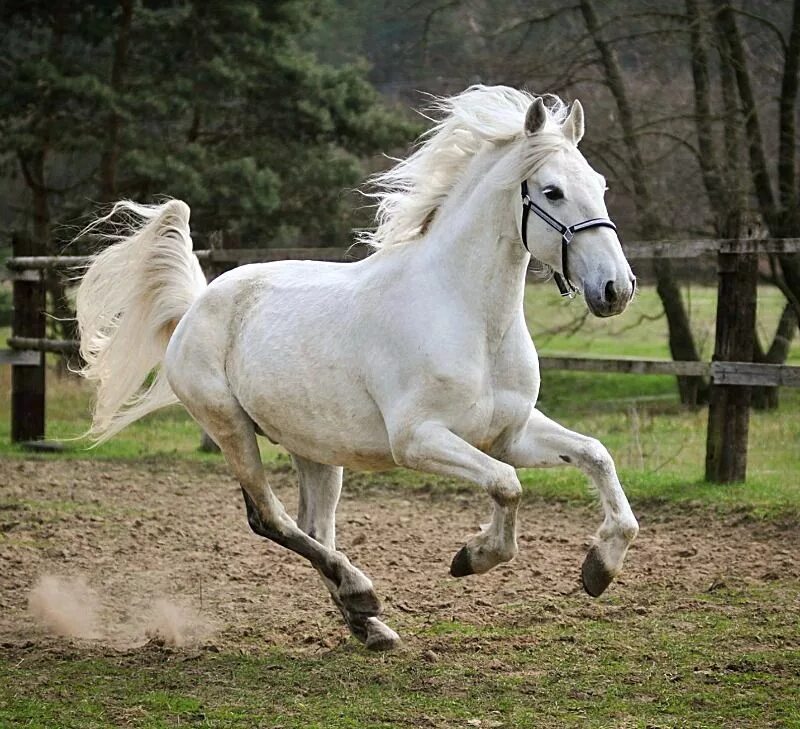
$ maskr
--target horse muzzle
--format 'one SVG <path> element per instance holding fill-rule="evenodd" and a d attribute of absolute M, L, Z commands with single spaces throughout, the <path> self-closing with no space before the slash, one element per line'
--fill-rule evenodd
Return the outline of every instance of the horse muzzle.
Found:
<path fill-rule="evenodd" d="M 584 295 L 588 307 L 592 314 L 601 318 L 613 316 L 622 313 L 633 297 L 636 285 L 636 279 L 632 275 L 626 280 L 621 281 L 608 280 L 597 285 L 584 284 Z"/>

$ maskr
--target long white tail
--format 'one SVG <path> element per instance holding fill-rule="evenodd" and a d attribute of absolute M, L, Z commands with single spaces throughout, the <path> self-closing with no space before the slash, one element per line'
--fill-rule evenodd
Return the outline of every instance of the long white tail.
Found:
<path fill-rule="evenodd" d="M 116 202 L 111 212 L 88 226 L 84 233 L 121 216 L 124 221 L 120 233 L 109 237 L 114 243 L 93 258 L 80 283 L 77 294 L 76 315 L 80 333 L 80 351 L 85 364 L 79 374 L 98 383 L 97 397 L 89 436 L 100 444 L 145 414 L 178 401 L 160 368 L 170 337 L 179 321 L 206 286 L 205 279 L 192 247 L 189 225 L 190 208 L 181 200 L 171 200 L 161 205 L 142 205 L 127 201 Z"/>

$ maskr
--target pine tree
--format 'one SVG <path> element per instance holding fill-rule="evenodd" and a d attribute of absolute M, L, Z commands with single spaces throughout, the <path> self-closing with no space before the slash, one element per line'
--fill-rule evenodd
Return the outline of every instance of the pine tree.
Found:
<path fill-rule="evenodd" d="M 67 2 L 9 2 L 0 11 L 0 42 L 8 51 L 0 72 L 0 132 L 5 149 L 0 152 L 0 174 L 21 175 L 29 191 L 30 226 L 38 240 L 51 249 L 73 232 L 53 226 L 121 196 L 149 202 L 162 194 L 183 198 L 192 206 L 194 229 L 239 232 L 248 246 L 302 239 L 316 244 L 347 244 L 353 223 L 352 200 L 341 192 L 357 185 L 364 175 L 362 159 L 410 140 L 414 127 L 384 106 L 368 81 L 365 65 L 332 66 L 321 63 L 306 44 L 320 20 L 334 8 L 327 3 L 302 0 L 234 0 L 224 3 L 203 1 L 142 4 L 133 0 Z"/>

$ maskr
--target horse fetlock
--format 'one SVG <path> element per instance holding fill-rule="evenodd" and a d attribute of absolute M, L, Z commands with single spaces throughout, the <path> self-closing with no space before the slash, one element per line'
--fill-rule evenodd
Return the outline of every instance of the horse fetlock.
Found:
<path fill-rule="evenodd" d="M 631 515 L 630 519 L 622 523 L 620 527 L 620 532 L 622 536 L 626 541 L 629 544 L 635 540 L 639 532 L 639 526 L 637 520 Z"/>
<path fill-rule="evenodd" d="M 607 519 L 597 533 L 596 542 L 612 543 L 616 540 L 622 542 L 626 546 L 633 542 L 637 536 L 639 531 L 639 524 L 631 512 L 625 518 L 614 520 Z"/>
<path fill-rule="evenodd" d="M 342 575 L 337 592 L 339 598 L 348 612 L 355 615 L 376 616 L 381 613 L 381 603 L 374 590 L 371 580 L 359 570 L 351 566 L 349 570 L 345 571 Z"/>
<path fill-rule="evenodd" d="M 244 498 L 248 523 L 251 529 L 260 536 L 267 538 L 274 539 L 276 535 L 280 533 L 280 517 L 276 515 L 268 508 L 257 503 L 243 486 L 242 491 Z"/>

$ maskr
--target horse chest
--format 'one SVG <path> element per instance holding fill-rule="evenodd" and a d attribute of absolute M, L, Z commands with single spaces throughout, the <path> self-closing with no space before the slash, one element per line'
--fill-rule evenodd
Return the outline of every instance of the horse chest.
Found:
<path fill-rule="evenodd" d="M 462 391 L 465 397 L 464 407 L 459 416 L 452 425 L 452 430 L 465 440 L 481 450 L 489 452 L 500 437 L 510 430 L 517 430 L 525 425 L 538 393 L 538 367 L 529 362 L 503 359 L 488 370 L 481 386 L 473 389 L 466 387 Z"/>

